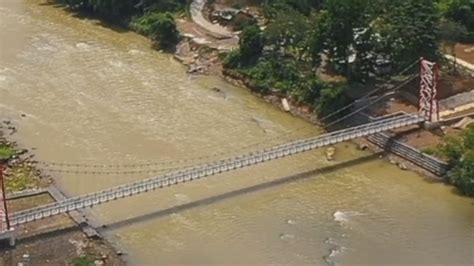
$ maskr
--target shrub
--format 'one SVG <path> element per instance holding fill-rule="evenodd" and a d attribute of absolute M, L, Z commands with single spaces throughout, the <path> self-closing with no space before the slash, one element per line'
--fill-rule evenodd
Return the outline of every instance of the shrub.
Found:
<path fill-rule="evenodd" d="M 456 138 L 450 137 L 445 138 L 444 143 L 440 144 L 438 148 L 439 153 L 446 157 L 453 169 L 450 175 L 448 181 L 457 186 L 461 192 L 470 196 L 474 196 L 474 124 L 471 124 L 462 135 Z"/>
<path fill-rule="evenodd" d="M 340 84 L 329 86 L 321 90 L 321 95 L 319 101 L 318 108 L 318 112 L 322 115 L 326 115 L 336 111 L 350 102 L 350 99 L 346 96 L 345 91 L 347 89 L 346 85 Z"/>
<path fill-rule="evenodd" d="M 250 25 L 252 26 L 245 27 L 241 33 L 239 42 L 241 62 L 248 65 L 254 63 L 261 56 L 263 48 L 263 42 L 262 33 L 260 29 L 257 25 Z"/>
<path fill-rule="evenodd" d="M 94 259 L 88 256 L 83 256 L 79 257 L 75 257 L 72 262 L 72 265 L 77 266 L 94 266 Z"/>
<path fill-rule="evenodd" d="M 131 27 L 138 32 L 147 36 L 151 37 L 154 41 L 158 43 L 161 48 L 167 49 L 171 49 L 178 43 L 179 39 L 179 33 L 176 27 L 176 24 L 172 15 L 168 12 L 164 13 L 151 12 L 137 18 L 134 18 L 131 23 Z"/>
<path fill-rule="evenodd" d="M 15 152 L 14 148 L 11 147 L 3 144 L 0 144 L 0 159 L 7 159 L 14 155 L 15 155 L 16 152 Z"/>
<path fill-rule="evenodd" d="M 257 20 L 256 19 L 252 17 L 240 16 L 235 16 L 232 21 L 232 22 L 234 29 L 238 31 L 243 29 L 246 27 L 252 26 L 257 24 Z"/>
<path fill-rule="evenodd" d="M 466 195 L 470 196 L 474 196 L 474 150 L 470 150 L 465 153 L 460 161 L 456 167 L 450 181 L 455 185 Z"/>
<path fill-rule="evenodd" d="M 226 55 L 223 61 L 223 64 L 224 68 L 232 69 L 239 68 L 240 66 L 241 59 L 239 50 L 232 50 L 231 52 Z"/>

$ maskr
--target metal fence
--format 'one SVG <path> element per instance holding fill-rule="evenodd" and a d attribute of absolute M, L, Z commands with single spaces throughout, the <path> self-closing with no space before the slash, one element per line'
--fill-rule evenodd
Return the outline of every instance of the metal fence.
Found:
<path fill-rule="evenodd" d="M 368 141 L 396 155 L 401 157 L 410 162 L 434 174 L 439 177 L 443 177 L 447 172 L 449 167 L 447 163 L 441 160 L 424 153 L 417 149 L 402 142 L 398 141 L 394 139 L 388 135 L 380 132 L 366 137 Z M 362 121 L 378 121 L 378 118 L 373 118 L 365 114 L 358 114 L 358 118 Z"/>

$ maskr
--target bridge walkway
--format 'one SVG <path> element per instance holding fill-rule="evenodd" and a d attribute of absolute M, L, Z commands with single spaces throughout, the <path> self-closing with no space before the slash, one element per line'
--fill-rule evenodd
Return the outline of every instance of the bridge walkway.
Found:
<path fill-rule="evenodd" d="M 187 168 L 174 172 L 114 187 L 100 191 L 70 198 L 61 201 L 15 213 L 11 217 L 10 221 L 12 226 L 23 224 L 48 217 L 81 209 L 91 207 L 111 201 L 143 193 L 165 187 L 195 180 L 201 178 L 250 166 L 320 148 L 342 142 L 397 128 L 413 125 L 424 122 L 424 118 L 417 115 L 407 114 L 400 114 L 402 115 L 389 117 L 365 124 L 340 130 L 310 138 L 279 145 L 272 148 L 261 151 L 257 151 L 240 156 Z"/>

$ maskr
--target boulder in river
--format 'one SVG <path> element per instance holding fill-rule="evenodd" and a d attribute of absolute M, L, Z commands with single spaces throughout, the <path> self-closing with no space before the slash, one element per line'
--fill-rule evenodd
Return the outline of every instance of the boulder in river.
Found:
<path fill-rule="evenodd" d="M 290 106 L 287 99 L 285 98 L 283 98 L 282 101 L 283 108 L 286 112 L 290 111 Z"/>
<path fill-rule="evenodd" d="M 333 159 L 333 157 L 335 154 L 336 149 L 333 147 L 328 147 L 325 151 L 326 158 L 328 161 L 332 161 Z"/>
<path fill-rule="evenodd" d="M 408 170 L 408 167 L 403 163 L 399 163 L 398 165 L 401 170 Z"/>

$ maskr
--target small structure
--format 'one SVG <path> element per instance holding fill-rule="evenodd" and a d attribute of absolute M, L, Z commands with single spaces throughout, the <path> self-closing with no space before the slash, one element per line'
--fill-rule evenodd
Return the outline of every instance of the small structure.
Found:
<path fill-rule="evenodd" d="M 218 10 L 214 10 L 212 13 L 211 11 L 210 20 L 219 24 L 223 26 L 228 26 L 230 25 L 238 29 L 240 28 L 239 25 L 246 21 L 254 20 L 256 21 L 254 16 L 251 14 L 242 9 L 226 8 L 227 9 Z"/>

